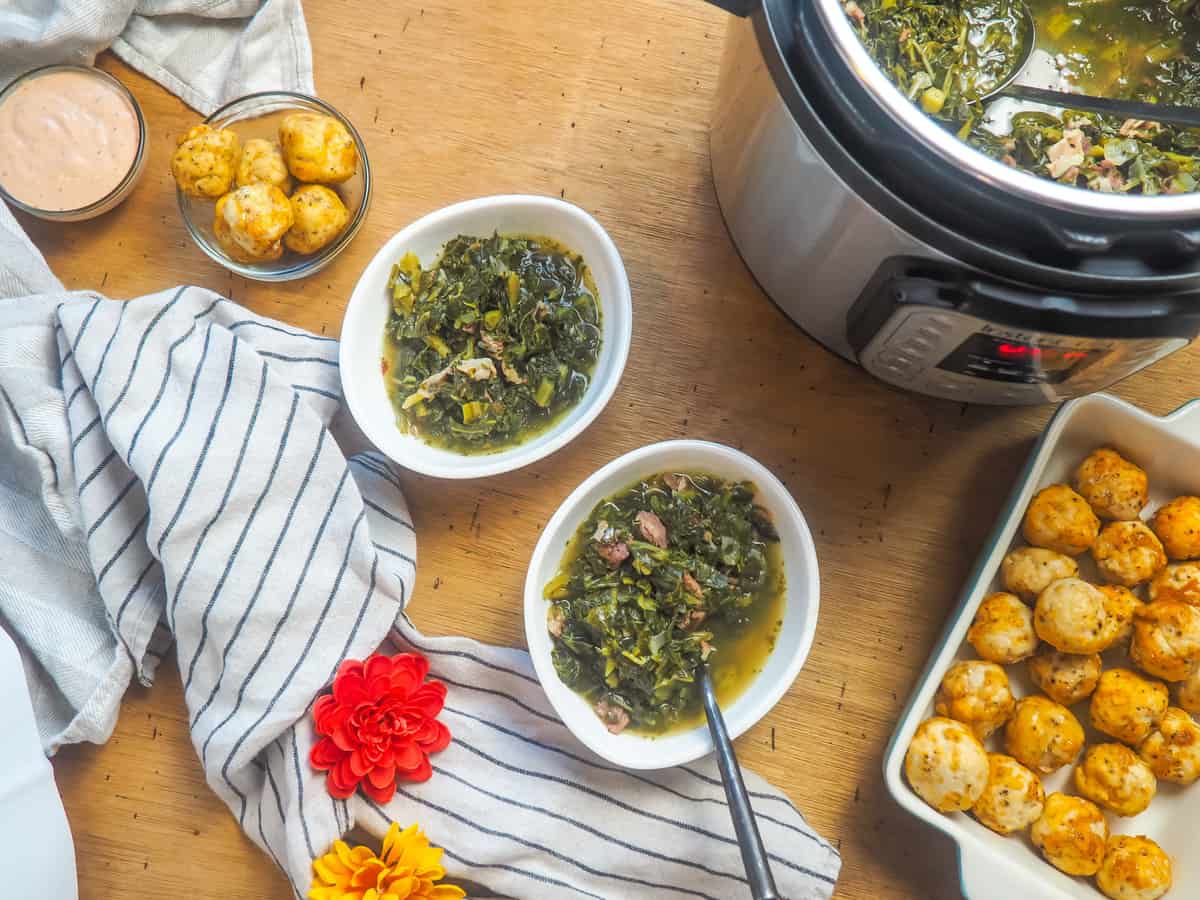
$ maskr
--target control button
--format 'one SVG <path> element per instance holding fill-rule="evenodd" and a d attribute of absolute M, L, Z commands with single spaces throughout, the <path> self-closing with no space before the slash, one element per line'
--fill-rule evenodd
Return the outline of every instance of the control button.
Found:
<path fill-rule="evenodd" d="M 908 339 L 902 346 L 903 351 L 915 354 L 923 354 L 932 349 L 933 345 L 928 339 L 915 336 Z"/>
<path fill-rule="evenodd" d="M 924 326 L 918 329 L 917 334 L 923 338 L 933 341 L 938 341 L 944 332 L 928 326 Z"/>

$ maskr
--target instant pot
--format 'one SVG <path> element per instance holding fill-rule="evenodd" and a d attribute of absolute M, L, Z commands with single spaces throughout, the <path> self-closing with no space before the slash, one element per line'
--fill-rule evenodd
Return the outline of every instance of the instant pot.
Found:
<path fill-rule="evenodd" d="M 728 228 L 746 263 L 770 297 L 800 326 L 825 346 L 893 385 L 939 397 L 981 403 L 1026 404 L 1056 401 L 1099 390 L 1183 347 L 1200 332 L 1200 194 L 1149 196 L 1101 193 L 1067 186 L 1018 171 L 975 151 L 918 110 L 876 67 L 848 22 L 838 0 L 724 0 L 716 4 L 732 12 L 710 138 L 715 187 Z"/>

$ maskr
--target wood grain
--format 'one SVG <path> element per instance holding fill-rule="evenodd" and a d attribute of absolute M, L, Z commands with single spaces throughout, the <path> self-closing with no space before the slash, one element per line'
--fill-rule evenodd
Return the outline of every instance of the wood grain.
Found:
<path fill-rule="evenodd" d="M 418 525 L 421 565 L 411 613 L 422 629 L 506 644 L 522 644 L 520 597 L 527 556 L 547 518 L 573 486 L 606 460 L 647 442 L 686 435 L 730 443 L 760 459 L 787 483 L 814 528 L 822 570 L 822 615 L 810 661 L 783 702 L 737 745 L 742 761 L 787 791 L 815 826 L 841 846 L 844 862 L 839 899 L 957 897 L 953 853 L 944 841 L 900 812 L 885 793 L 880 776 L 882 751 L 988 530 L 1049 410 L 972 407 L 897 392 L 821 349 L 767 302 L 726 235 L 711 183 L 706 136 L 725 24 L 723 14 L 697 0 L 500 0 L 486 5 L 438 0 L 385 3 L 350 0 L 308 6 L 320 94 L 352 118 L 363 134 L 376 174 L 376 198 L 364 229 L 334 265 L 308 281 L 268 287 L 231 276 L 192 246 L 178 215 L 166 166 L 174 136 L 198 117 L 162 89 L 106 56 L 100 62 L 132 88 L 148 117 L 152 146 L 147 174 L 128 203 L 97 221 L 63 227 L 22 220 L 65 284 L 125 298 L 186 282 L 215 289 L 260 312 L 333 337 L 358 272 L 387 237 L 421 214 L 462 198 L 513 191 L 560 195 L 593 212 L 617 240 L 632 279 L 635 314 L 633 345 L 625 378 L 607 410 L 580 440 L 523 471 L 476 483 L 444 483 L 406 475 L 404 485 Z M 130 690 L 116 733 L 105 747 L 68 747 L 55 762 L 76 837 L 83 900 L 190 898 L 285 898 L 286 885 L 204 784 L 186 729 L 178 675 L 169 659 L 155 688 Z M 1124 382 L 1115 393 L 1162 414 L 1195 394 L 1197 351 L 1187 350 Z"/>

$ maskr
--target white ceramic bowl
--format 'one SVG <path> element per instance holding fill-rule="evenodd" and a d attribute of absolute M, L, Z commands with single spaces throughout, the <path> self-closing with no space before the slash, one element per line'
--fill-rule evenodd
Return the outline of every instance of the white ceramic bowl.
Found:
<path fill-rule="evenodd" d="M 355 286 L 343 319 L 339 358 L 344 396 L 351 413 L 366 436 L 395 462 L 413 471 L 444 478 L 481 478 L 517 469 L 553 453 L 581 433 L 603 409 L 616 389 L 627 359 L 632 327 L 632 307 L 629 283 L 621 257 L 613 241 L 595 219 L 579 207 L 555 198 L 520 195 L 485 197 L 452 205 L 417 220 L 392 237 L 371 261 Z M 417 254 L 425 267 L 434 264 L 446 242 L 462 234 L 486 236 L 494 232 L 550 237 L 582 256 L 594 279 L 602 315 L 602 345 L 590 385 L 581 400 L 549 429 L 519 445 L 488 454 L 467 455 L 432 446 L 400 430 L 380 370 L 384 330 L 391 304 L 386 286 L 392 266 L 408 251 Z"/>
<path fill-rule="evenodd" d="M 588 702 L 560 681 L 551 662 L 552 642 L 546 627 L 547 602 L 543 596 L 543 587 L 557 573 L 564 550 L 575 532 L 601 500 L 657 472 L 705 472 L 729 480 L 751 480 L 757 488 L 756 501 L 768 510 L 779 533 L 787 585 L 783 626 L 765 666 L 737 700 L 722 710 L 732 739 L 738 737 L 764 716 L 789 689 L 803 665 L 813 642 L 819 610 L 819 579 L 816 552 L 806 520 L 785 486 L 765 467 L 742 452 L 720 444 L 693 440 L 656 443 L 627 453 L 598 470 L 570 494 L 547 524 L 534 550 L 525 582 L 524 615 L 527 642 L 539 680 L 559 717 L 576 736 L 595 753 L 616 764 L 630 769 L 657 769 L 687 763 L 713 752 L 712 740 L 705 725 L 657 738 L 629 732 L 609 734 Z"/>

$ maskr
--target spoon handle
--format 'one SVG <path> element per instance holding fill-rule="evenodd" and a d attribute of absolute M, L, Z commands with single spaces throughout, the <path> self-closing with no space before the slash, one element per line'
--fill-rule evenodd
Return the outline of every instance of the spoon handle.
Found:
<path fill-rule="evenodd" d="M 731 815 L 753 900 L 780 900 L 742 775 L 717 700 L 708 667 L 704 664 L 699 668 L 701 693 Z"/>
<path fill-rule="evenodd" d="M 1121 116 L 1128 119 L 1134 118 L 1193 127 L 1200 127 L 1200 109 L 1189 107 L 1181 107 L 1063 92 L 1013 84 L 998 93 L 1061 107 Z"/>

